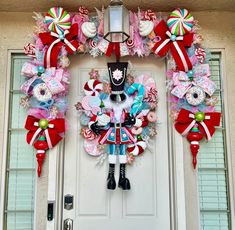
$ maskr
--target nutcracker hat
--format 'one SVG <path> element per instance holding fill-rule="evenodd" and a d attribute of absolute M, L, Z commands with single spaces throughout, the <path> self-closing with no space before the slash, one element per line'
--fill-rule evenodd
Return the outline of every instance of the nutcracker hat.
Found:
<path fill-rule="evenodd" d="M 121 102 L 125 100 L 126 98 L 126 94 L 125 96 L 124 89 L 125 83 L 127 70 L 128 64 L 127 62 L 116 62 L 112 63 L 107 63 L 108 67 L 109 77 L 110 77 L 111 91 L 112 91 L 110 97 L 111 100 L 117 102 Z"/>

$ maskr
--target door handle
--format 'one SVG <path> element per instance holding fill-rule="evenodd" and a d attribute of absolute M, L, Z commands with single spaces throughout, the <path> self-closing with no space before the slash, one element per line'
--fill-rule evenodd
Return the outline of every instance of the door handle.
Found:
<path fill-rule="evenodd" d="M 64 230 L 73 230 L 73 220 L 71 219 L 66 219 L 64 222 Z"/>

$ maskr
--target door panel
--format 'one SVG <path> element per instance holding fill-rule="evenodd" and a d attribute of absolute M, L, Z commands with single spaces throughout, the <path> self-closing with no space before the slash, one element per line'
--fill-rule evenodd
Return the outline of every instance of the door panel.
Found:
<path fill-rule="evenodd" d="M 91 68 L 99 69 L 101 75 L 108 74 L 106 65 L 108 60 L 104 57 L 94 59 L 89 56 L 72 57 L 71 72 L 72 76 L 71 79 L 70 92 L 68 97 L 69 105 L 67 116 L 70 126 L 65 139 L 64 160 L 64 195 L 69 194 L 74 195 L 74 210 L 63 210 L 63 219 L 71 218 L 74 222 L 74 229 L 89 230 L 93 229 L 102 230 L 107 230 L 111 228 L 113 230 L 129 230 L 134 227 L 137 230 L 147 229 L 151 230 L 159 229 L 170 230 L 169 183 L 168 155 L 167 110 L 167 99 L 165 87 L 165 63 L 153 57 L 143 58 L 128 58 L 132 63 L 135 68 L 135 75 L 143 73 L 148 73 L 154 77 L 157 85 L 159 96 L 158 110 L 157 114 L 159 118 L 158 131 L 157 137 L 150 141 L 150 146 L 143 155 L 136 159 L 132 166 L 127 166 L 127 176 L 130 180 L 131 184 L 131 191 L 123 191 L 118 188 L 113 191 L 106 190 L 106 181 L 108 169 L 108 162 L 105 161 L 103 165 L 97 165 L 97 158 L 90 156 L 83 151 L 83 139 L 80 134 L 80 129 L 79 118 L 74 107 L 75 103 L 82 98 L 83 90 L 83 86 L 88 79 Z M 119 174 L 119 167 L 117 164 L 115 175 L 117 182 Z"/>

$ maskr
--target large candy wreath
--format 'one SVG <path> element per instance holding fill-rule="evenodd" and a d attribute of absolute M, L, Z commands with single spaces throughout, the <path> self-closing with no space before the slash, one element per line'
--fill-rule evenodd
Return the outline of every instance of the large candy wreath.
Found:
<path fill-rule="evenodd" d="M 97 16 L 90 16 L 88 10 L 84 7 L 80 7 L 76 13 L 69 13 L 60 7 L 52 7 L 44 16 L 39 13 L 35 14 L 36 25 L 33 35 L 33 42 L 27 44 L 24 48 L 25 52 L 32 59 L 23 65 L 22 74 L 26 79 L 21 89 L 27 95 L 21 99 L 21 105 L 28 109 L 28 116 L 26 120 L 25 127 L 28 131 L 26 140 L 37 150 L 36 156 L 38 163 L 38 173 L 40 177 L 42 164 L 47 150 L 54 147 L 63 137 L 66 129 L 65 115 L 67 108 L 67 102 L 66 98 L 69 88 L 70 73 L 68 68 L 70 63 L 68 58 L 68 54 L 87 53 L 94 57 L 101 55 L 111 56 L 113 53 L 118 58 L 129 55 L 147 56 L 154 52 L 157 57 L 166 57 L 168 61 L 167 82 L 167 88 L 170 93 L 170 101 L 171 107 L 170 114 L 174 121 L 176 130 L 188 139 L 193 157 L 193 164 L 196 168 L 196 157 L 199 147 L 199 142 L 204 138 L 210 140 L 215 131 L 215 127 L 220 125 L 220 113 L 215 112 L 215 105 L 218 99 L 212 95 L 216 89 L 216 85 L 210 78 L 210 71 L 208 63 L 210 56 L 209 52 L 201 46 L 202 36 L 197 32 L 200 28 L 190 12 L 185 9 L 176 9 L 165 19 L 159 18 L 152 10 L 133 12 L 129 10 L 130 28 L 130 38 L 124 43 L 111 43 L 104 39 L 104 9 L 97 11 Z M 103 90 L 101 96 L 109 86 L 102 80 L 97 84 L 98 79 L 93 78 L 93 74 L 97 73 L 94 69 L 91 73 L 91 79 L 93 86 Z M 83 137 L 95 138 L 95 135 L 85 128 L 81 130 Z M 85 92 L 89 94 L 90 82 L 85 88 Z M 153 102 L 149 102 L 148 107 L 155 106 Z M 80 110 L 86 110 L 83 103 Z M 156 132 L 153 124 L 152 134 Z M 132 154 L 136 150 L 131 150 L 129 145 L 129 150 Z M 137 81 L 132 79 L 132 84 Z M 140 147 L 144 149 L 145 145 Z"/>

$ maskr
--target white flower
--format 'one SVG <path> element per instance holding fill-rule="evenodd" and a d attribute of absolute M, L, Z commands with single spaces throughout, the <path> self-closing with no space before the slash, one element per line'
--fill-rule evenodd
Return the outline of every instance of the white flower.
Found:
<path fill-rule="evenodd" d="M 123 76 L 122 71 L 121 71 L 117 69 L 114 71 L 113 72 L 113 78 L 118 81 L 123 78 Z"/>

